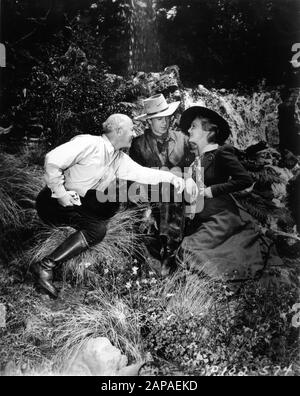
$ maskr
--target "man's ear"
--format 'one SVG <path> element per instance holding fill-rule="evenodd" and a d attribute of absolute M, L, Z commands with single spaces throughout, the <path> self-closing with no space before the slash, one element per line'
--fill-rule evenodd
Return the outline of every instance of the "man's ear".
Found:
<path fill-rule="evenodd" d="M 116 130 L 116 133 L 119 137 L 122 133 L 122 128 L 120 127 L 119 126 Z"/>

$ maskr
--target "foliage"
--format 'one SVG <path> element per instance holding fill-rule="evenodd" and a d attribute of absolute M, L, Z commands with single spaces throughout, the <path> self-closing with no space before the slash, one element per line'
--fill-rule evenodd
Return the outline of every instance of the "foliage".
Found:
<path fill-rule="evenodd" d="M 4 85 L 5 107 L 1 123 L 8 124 L 14 123 L 14 129 L 10 136 L 22 137 L 27 136 L 44 136 L 48 144 L 59 144 L 80 133 L 99 134 L 103 122 L 110 114 L 119 110 L 117 103 L 122 100 L 122 96 L 108 77 L 108 67 L 105 58 L 103 47 L 108 36 L 100 32 L 100 28 L 112 19 L 105 1 L 99 1 L 99 7 L 89 9 L 86 3 L 87 11 L 82 10 L 83 3 L 77 5 L 79 9 L 64 2 L 62 7 L 69 7 L 70 16 L 66 14 L 52 36 L 45 34 L 37 35 L 41 28 L 37 27 L 37 32 L 27 41 L 25 37 L 21 47 L 19 41 L 13 43 L 10 47 L 9 62 L 4 72 L 5 81 L 14 78 L 14 86 Z M 8 6 L 15 2 L 7 1 L 6 13 L 19 20 L 21 26 L 25 29 L 30 29 L 24 22 L 34 20 L 34 25 L 38 24 L 42 11 L 46 6 L 45 2 L 40 6 L 32 9 L 29 3 L 24 2 L 17 18 Z M 47 17 L 42 29 L 44 33 L 53 26 L 53 11 L 50 6 L 50 13 Z M 8 39 L 12 40 L 15 35 L 7 30 Z M 38 13 L 32 19 L 27 15 Z M 20 5 L 14 4 L 17 10 Z M 56 13 L 63 12 L 56 9 Z M 116 18 L 115 24 L 120 20 Z"/>
<path fill-rule="evenodd" d="M 291 56 L 291 44 L 299 41 L 299 31 L 297 17 L 299 10 L 299 2 L 295 0 L 246 0 L 240 1 L 228 0 L 159 0 L 158 5 L 162 61 L 163 65 L 177 64 L 181 69 L 184 83 L 202 82 L 211 87 L 232 87 L 241 82 L 250 87 L 266 77 L 268 85 L 281 83 L 288 80 L 286 73 Z"/>
<path fill-rule="evenodd" d="M 241 372 L 247 375 L 272 375 L 277 365 L 283 368 L 292 365 L 291 374 L 295 373 L 298 354 L 298 331 L 293 319 L 294 313 L 292 308 L 298 299 L 297 287 L 282 282 L 275 289 L 270 282 L 268 288 L 263 281 L 249 282 L 236 286 L 202 278 L 183 269 L 164 281 L 157 278 L 147 265 L 139 267 L 135 260 L 129 259 L 120 266 L 105 266 L 98 286 L 88 283 L 77 288 L 71 287 L 66 282 L 62 286 L 62 298 L 54 303 L 42 297 L 26 282 L 20 285 L 4 269 L 0 278 L 1 293 L 0 301 L 8 307 L 7 329 L 2 330 L 0 341 L 0 360 L 3 366 L 10 361 L 7 371 L 14 371 L 19 374 L 42 373 L 51 374 L 51 370 L 59 371 L 68 363 L 70 358 L 89 337 L 106 336 L 134 361 L 144 359 L 149 352 L 159 366 L 161 374 L 173 375 L 176 366 L 181 373 L 195 375 L 212 375 L 216 367 L 227 376 Z"/>
<path fill-rule="evenodd" d="M 234 369 L 233 374 L 241 372 L 247 375 L 262 373 L 265 368 L 270 376 L 274 367 L 278 364 L 289 367 L 293 362 L 297 363 L 297 347 L 298 331 L 291 324 L 293 314 L 291 309 L 298 297 L 297 289 L 283 286 L 279 289 L 266 288 L 255 281 L 242 285 L 238 295 L 234 296 L 224 288 L 222 284 L 206 284 L 206 292 L 213 301 L 209 310 L 204 314 L 200 311 L 194 313 L 187 309 L 185 313 L 177 313 L 173 311 L 169 304 L 165 307 L 155 306 L 148 308 L 145 318 L 144 336 L 147 348 L 160 358 L 176 363 L 187 373 L 199 375 L 213 373 L 212 368 L 217 366 L 219 373 L 225 369 L 226 375 L 230 375 L 230 370 Z"/>
<path fill-rule="evenodd" d="M 56 50 L 49 59 L 49 63 L 33 67 L 31 80 L 25 91 L 25 96 L 19 104 L 11 109 L 11 114 L 15 121 L 22 131 L 39 136 L 43 135 L 47 144 L 60 144 L 81 133 L 99 134 L 102 124 L 109 115 L 117 111 L 115 90 L 106 79 L 104 65 L 95 62 L 89 63 L 84 52 L 78 46 L 70 46 L 68 50 L 64 53 Z"/>

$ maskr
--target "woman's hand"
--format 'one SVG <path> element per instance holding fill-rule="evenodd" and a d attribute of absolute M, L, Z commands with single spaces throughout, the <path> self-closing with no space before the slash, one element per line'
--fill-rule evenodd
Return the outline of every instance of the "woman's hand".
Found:
<path fill-rule="evenodd" d="M 186 199 L 190 202 L 188 203 L 193 203 L 196 201 L 199 191 L 197 185 L 192 178 L 190 178 L 186 180 L 185 185 L 185 191 L 187 195 Z"/>
<path fill-rule="evenodd" d="M 204 196 L 205 198 L 209 198 L 209 199 L 213 198 L 212 192 L 210 187 L 206 188 L 204 190 Z"/>

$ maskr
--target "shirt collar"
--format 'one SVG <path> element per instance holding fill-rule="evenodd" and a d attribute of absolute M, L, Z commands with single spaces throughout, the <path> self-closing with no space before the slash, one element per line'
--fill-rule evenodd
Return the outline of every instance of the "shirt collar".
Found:
<path fill-rule="evenodd" d="M 106 147 L 108 150 L 109 154 L 113 154 L 116 151 L 114 147 L 108 138 L 104 133 L 102 136 L 101 136 L 104 142 Z"/>
<path fill-rule="evenodd" d="M 217 144 L 209 144 L 205 146 L 201 153 L 201 155 L 202 155 L 207 152 L 213 151 L 217 149 L 218 149 L 219 145 Z"/>

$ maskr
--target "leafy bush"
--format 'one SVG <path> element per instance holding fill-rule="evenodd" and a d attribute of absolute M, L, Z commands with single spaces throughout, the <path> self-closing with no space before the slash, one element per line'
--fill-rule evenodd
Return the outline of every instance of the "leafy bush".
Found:
<path fill-rule="evenodd" d="M 31 135 L 43 136 L 50 145 L 57 145 L 67 141 L 74 136 L 81 133 L 97 134 L 101 132 L 102 124 L 109 115 L 118 111 L 116 90 L 107 79 L 106 72 L 103 64 L 90 63 L 85 54 L 79 47 L 73 45 L 64 53 L 59 51 L 49 58 L 49 64 L 33 67 L 31 80 L 26 92 L 26 97 L 18 108 L 15 117 L 21 119 L 23 128 Z"/>
<path fill-rule="evenodd" d="M 249 374 L 258 374 L 268 367 L 266 374 L 271 374 L 274 366 L 288 367 L 292 364 L 296 365 L 297 361 L 299 331 L 292 324 L 292 308 L 298 298 L 297 289 L 283 286 L 280 288 L 268 289 L 256 282 L 250 282 L 243 286 L 237 296 L 225 290 L 222 284 L 211 284 L 207 292 L 214 301 L 211 307 L 205 315 L 200 311 L 194 314 L 188 310 L 184 313 L 179 314 L 174 312 L 167 306 L 159 306 L 148 308 L 145 318 L 144 334 L 146 346 L 154 355 L 180 365 L 187 372 L 198 374 L 211 372 L 213 367 L 217 367 L 221 370 L 235 368 L 235 374 L 239 371 Z"/>
<path fill-rule="evenodd" d="M 121 111 L 117 104 L 123 100 L 117 85 L 112 82 L 108 74 L 109 68 L 104 60 L 105 56 L 103 46 L 109 44 L 108 33 L 106 24 L 112 19 L 109 10 L 114 12 L 116 18 L 115 23 L 120 22 L 124 16 L 122 12 L 124 5 L 104 2 L 100 0 L 95 2 L 96 8 L 89 8 L 90 4 L 75 4 L 73 9 L 70 4 L 63 3 L 62 8 L 68 8 L 70 19 L 65 15 L 59 26 L 53 26 L 53 20 L 45 18 L 45 29 L 55 28 L 53 35 L 33 35 L 32 41 L 25 41 L 23 49 L 14 42 L 11 46 L 8 66 L 5 72 L 8 79 L 14 77 L 14 86 L 4 86 L 5 108 L 1 118 L 1 124 L 15 125 L 12 135 L 18 138 L 27 137 L 44 137 L 47 143 L 51 145 L 57 145 L 66 141 L 77 134 L 84 133 L 99 134 L 103 122 L 110 114 Z M 30 10 L 35 14 L 33 18 L 27 18 L 36 22 L 33 27 L 37 25 L 45 4 L 31 10 L 26 1 L 20 11 L 18 21 L 24 30 L 29 28 L 24 21 Z M 11 5 L 7 0 L 6 11 L 12 18 L 16 18 Z M 54 7 L 49 14 L 62 12 Z M 76 6 L 79 12 L 76 17 Z M 18 9 L 18 4 L 13 5 Z"/>

